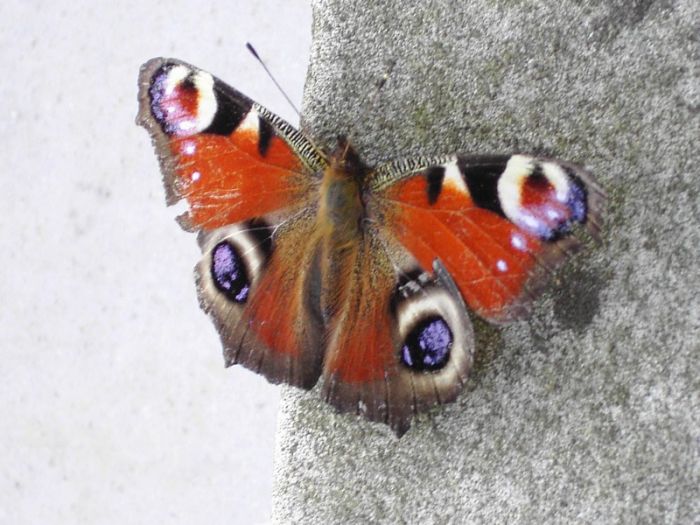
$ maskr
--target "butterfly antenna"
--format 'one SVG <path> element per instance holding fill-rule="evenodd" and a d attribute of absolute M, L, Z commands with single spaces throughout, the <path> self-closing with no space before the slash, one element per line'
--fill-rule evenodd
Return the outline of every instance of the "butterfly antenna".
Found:
<path fill-rule="evenodd" d="M 247 41 L 246 46 L 248 50 L 253 56 L 261 65 L 269 77 L 284 97 L 300 118 L 301 118 L 300 112 L 296 106 L 272 74 L 265 63 L 260 57 L 254 47 Z"/>
<path fill-rule="evenodd" d="M 376 88 L 369 103 L 364 108 L 349 128 L 348 138 L 353 136 L 357 126 L 362 122 L 369 111 L 373 110 L 384 86 L 389 79 L 396 63 L 394 60 L 390 60 L 385 71 L 376 84 Z M 345 153 L 347 153 L 350 144 L 350 140 L 348 140 Z"/>

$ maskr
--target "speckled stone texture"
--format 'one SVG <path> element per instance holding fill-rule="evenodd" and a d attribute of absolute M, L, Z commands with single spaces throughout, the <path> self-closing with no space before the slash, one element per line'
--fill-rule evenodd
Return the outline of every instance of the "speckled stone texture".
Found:
<path fill-rule="evenodd" d="M 531 320 L 497 328 L 476 320 L 478 363 L 469 385 L 456 403 L 417 418 L 411 430 L 399 441 L 386 427 L 337 414 L 313 393 L 286 389 L 279 428 L 273 518 L 277 523 L 691 523 L 700 521 L 700 277 L 697 258 L 700 253 L 698 142 L 700 136 L 697 25 L 700 15 L 698 1 L 498 1 L 352 2 L 316 0 L 314 7 L 314 40 L 303 115 L 308 133 L 329 145 L 337 133 L 348 133 L 363 157 L 371 162 L 418 153 L 535 151 L 583 163 L 593 171 L 610 196 L 603 246 L 592 246 L 564 268 L 535 307 Z M 373 86 L 392 59 L 397 62 L 390 79 L 372 108 Z"/>

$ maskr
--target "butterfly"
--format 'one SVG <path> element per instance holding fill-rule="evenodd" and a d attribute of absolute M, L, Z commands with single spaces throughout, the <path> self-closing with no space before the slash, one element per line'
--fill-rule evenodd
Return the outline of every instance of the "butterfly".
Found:
<path fill-rule="evenodd" d="M 415 414 L 456 399 L 474 363 L 474 337 L 468 309 L 493 324 L 523 319 L 552 272 L 582 245 L 575 232 L 582 229 L 598 240 L 606 195 L 585 169 L 571 163 L 530 155 L 448 155 L 399 159 L 372 167 L 363 162 L 345 137 L 329 153 L 279 117 L 210 74 L 179 60 L 159 58 L 147 62 L 140 70 L 138 123 L 149 131 L 160 162 L 168 205 L 185 199 L 188 210 L 177 218 L 184 230 L 197 233 L 202 256 L 195 269 L 199 301 L 220 334 L 226 365 L 241 364 L 271 381 L 310 389 L 320 381 L 322 397 L 337 409 L 387 424 L 399 437 L 407 431 Z"/>

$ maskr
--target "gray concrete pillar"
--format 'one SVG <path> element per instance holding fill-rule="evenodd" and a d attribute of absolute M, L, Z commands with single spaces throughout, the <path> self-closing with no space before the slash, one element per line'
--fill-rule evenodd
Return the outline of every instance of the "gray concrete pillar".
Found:
<path fill-rule="evenodd" d="M 419 417 L 400 441 L 386 427 L 336 413 L 313 393 L 286 388 L 279 427 L 273 519 L 279 523 L 690 523 L 700 519 L 700 271 L 700 215 L 698 34 L 699 6 L 697 0 L 535 1 L 365 1 L 315 0 L 314 39 L 304 109 L 306 132 L 330 145 L 338 133 L 348 133 L 360 153 L 371 162 L 414 154 L 535 151 L 586 164 L 610 195 L 603 246 L 590 246 L 563 269 L 536 305 L 531 319 L 498 329 L 475 320 L 478 359 L 471 381 L 457 402 Z M 397 65 L 373 108 L 368 108 L 374 84 L 392 59 Z"/>

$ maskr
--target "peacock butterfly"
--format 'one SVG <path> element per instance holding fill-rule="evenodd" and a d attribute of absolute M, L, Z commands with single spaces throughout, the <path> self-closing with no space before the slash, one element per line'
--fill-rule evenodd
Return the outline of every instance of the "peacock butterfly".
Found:
<path fill-rule="evenodd" d="M 199 301 L 220 332 L 226 365 L 240 364 L 265 376 L 270 381 L 310 389 L 322 378 L 322 397 L 340 411 L 355 413 L 389 425 L 399 437 L 409 428 L 413 415 L 432 406 L 453 401 L 462 388 L 473 364 L 474 340 L 467 309 L 496 324 L 523 318 L 550 273 L 580 246 L 574 227 L 580 225 L 598 239 L 605 196 L 590 174 L 575 164 L 525 154 L 485 156 L 453 155 L 400 159 L 373 167 L 364 163 L 343 137 L 329 154 L 291 125 L 211 75 L 179 60 L 158 58 L 145 63 L 140 72 L 138 123 L 149 131 L 161 164 L 168 205 L 185 198 L 189 210 L 177 219 L 185 230 L 196 232 L 203 255 L 195 270 Z"/>

